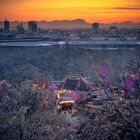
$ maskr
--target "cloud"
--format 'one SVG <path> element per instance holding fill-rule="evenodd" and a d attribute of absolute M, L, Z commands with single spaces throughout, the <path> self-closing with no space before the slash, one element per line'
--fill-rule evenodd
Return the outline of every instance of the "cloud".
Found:
<path fill-rule="evenodd" d="M 117 11 L 122 10 L 140 10 L 140 6 L 134 5 L 127 5 L 129 6 L 119 7 L 72 7 L 58 8 L 47 8 L 37 9 L 33 9 L 31 10 L 40 11 L 55 10 L 61 11 L 62 10 L 80 10 L 78 11 L 82 10 L 86 11 L 87 10 L 92 10 L 90 11 L 95 10 L 100 10 L 98 11 L 103 10 L 119 10 Z"/>
<path fill-rule="evenodd" d="M 57 13 L 57 15 L 66 15 L 66 14 L 68 15 L 75 14 L 75 13 L 79 15 L 80 16 L 84 16 L 99 15 L 99 16 L 102 15 L 109 15 L 116 14 L 114 15 L 121 14 L 122 14 L 122 11 L 128 11 L 129 13 L 130 9 L 132 11 L 136 11 L 136 12 L 140 10 L 140 7 L 135 5 L 127 5 L 129 6 L 121 7 L 73 7 L 57 8 L 48 8 L 32 9 L 33 10 L 29 9 L 32 11 L 37 12 L 45 12 L 50 14 L 55 13 Z"/>
<path fill-rule="evenodd" d="M 140 10 L 140 6 L 137 6 L 133 5 L 135 6 L 131 6 L 121 7 L 114 7 L 111 9 L 122 10 Z"/>

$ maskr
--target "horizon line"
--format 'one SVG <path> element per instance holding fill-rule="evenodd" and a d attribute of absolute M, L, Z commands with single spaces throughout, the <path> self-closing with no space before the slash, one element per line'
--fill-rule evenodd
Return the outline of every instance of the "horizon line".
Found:
<path fill-rule="evenodd" d="M 36 19 L 30 20 L 10 20 L 7 18 L 3 19 L 5 20 L 0 20 L 0 22 L 4 22 L 6 19 L 11 22 L 25 22 L 34 21 L 39 22 L 43 21 L 46 22 L 52 22 L 59 21 L 57 22 L 66 21 L 72 21 L 79 20 L 83 20 L 87 23 L 90 24 L 94 23 L 107 24 L 120 23 L 130 22 L 133 23 L 140 23 L 140 21 L 127 20 L 115 22 L 109 22 L 105 23 L 107 22 L 102 22 L 101 20 L 97 20 L 93 22 L 89 22 L 86 20 L 81 18 L 71 19 L 66 19 L 58 20 L 60 19 L 48 20 L 43 19 L 41 20 L 34 20 Z"/>

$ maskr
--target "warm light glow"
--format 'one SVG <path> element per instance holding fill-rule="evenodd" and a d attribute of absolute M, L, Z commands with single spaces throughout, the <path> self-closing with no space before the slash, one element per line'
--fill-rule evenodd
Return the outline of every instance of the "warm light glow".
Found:
<path fill-rule="evenodd" d="M 70 101 L 62 101 L 61 100 L 60 105 L 63 104 L 71 103 L 74 104 L 74 101 L 72 100 Z"/>
<path fill-rule="evenodd" d="M 139 20 L 140 22 L 140 1 L 138 0 L 116 0 L 118 1 L 112 0 L 81 0 L 77 1 L 73 0 L 3 0 L 1 1 L 0 2 L 1 7 L 0 10 L 0 20 L 4 20 L 6 18 L 13 21 L 14 20 L 20 20 L 24 21 L 31 20 L 48 20 L 46 21 L 54 20 L 75 19 L 80 18 L 84 19 L 89 22 L 93 22 L 97 21 L 104 22 L 117 22 L 129 20 L 138 22 Z"/>

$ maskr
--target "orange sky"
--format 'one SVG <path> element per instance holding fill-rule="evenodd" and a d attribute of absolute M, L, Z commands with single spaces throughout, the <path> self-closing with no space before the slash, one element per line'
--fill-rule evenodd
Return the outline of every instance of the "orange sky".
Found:
<path fill-rule="evenodd" d="M 133 21 L 138 22 L 140 21 L 140 0 L 0 0 L 0 20 L 4 20 L 6 18 L 13 21 L 16 20 L 24 21 L 31 20 L 45 20 L 50 21 L 54 20 L 75 19 L 79 18 L 84 19 L 88 22 L 94 22 L 98 21 L 106 23 L 111 22 L 119 22 L 129 20 Z"/>

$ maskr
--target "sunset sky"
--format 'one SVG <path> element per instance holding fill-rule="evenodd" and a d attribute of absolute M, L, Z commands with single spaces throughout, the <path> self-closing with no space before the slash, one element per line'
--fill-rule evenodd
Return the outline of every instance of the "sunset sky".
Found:
<path fill-rule="evenodd" d="M 38 20 L 45 20 L 49 21 L 56 20 L 61 20 L 68 19 L 68 20 L 80 18 L 85 20 L 90 23 L 99 21 L 105 23 L 114 22 L 131 21 L 140 22 L 140 0 L 0 0 L 0 20 L 2 21 L 6 18 L 7 18 L 12 21 L 19 20 L 19 21 Z"/>

